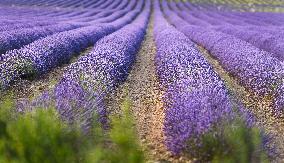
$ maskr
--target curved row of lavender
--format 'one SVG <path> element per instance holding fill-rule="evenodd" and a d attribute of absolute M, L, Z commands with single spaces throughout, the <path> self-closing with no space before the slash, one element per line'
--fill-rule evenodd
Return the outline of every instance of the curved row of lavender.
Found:
<path fill-rule="evenodd" d="M 11 7 L 5 8 L 0 4 L 0 8 L 1 8 L 0 12 L 1 14 L 0 19 L 2 23 L 3 19 L 5 22 L 10 21 L 10 23 L 15 24 L 20 23 L 18 22 L 25 21 L 31 23 L 33 23 L 37 21 L 43 21 L 48 20 L 49 22 L 52 20 L 56 20 L 66 18 L 72 16 L 76 16 L 84 13 L 77 11 L 72 11 L 64 9 L 59 10 L 55 9 L 49 9 L 43 8 L 39 9 L 30 7 L 19 8 Z M 84 10 L 84 12 L 91 12 L 88 10 Z M 60 16 L 62 17 L 57 17 Z"/>
<path fill-rule="evenodd" d="M 75 22 L 74 18 L 72 19 L 71 24 L 69 23 L 60 24 L 56 25 L 52 25 L 41 27 L 27 28 L 9 31 L 10 32 L 4 32 L 0 33 L 0 61 L 2 61 L 3 60 L 1 56 L 2 53 L 4 53 L 9 50 L 17 49 L 38 39 L 54 33 L 56 33 L 73 29 L 81 27 L 84 25 L 85 26 L 96 23 L 96 24 L 101 23 L 106 23 L 114 21 L 118 19 L 134 8 L 137 1 L 133 1 L 123 10 L 118 11 L 108 16 L 99 19 L 95 19 L 91 17 L 87 18 L 94 21 L 85 21 L 88 23 L 82 24 L 72 23 Z M 80 21 L 83 21 L 85 19 L 80 18 Z"/>
<path fill-rule="evenodd" d="M 8 0 L 10 1 L 5 0 L 1 0 L 0 2 L 3 4 L 8 5 L 28 6 L 35 6 L 54 7 L 67 8 L 71 8 L 82 9 L 80 8 L 86 9 L 84 8 L 91 9 L 110 9 L 114 8 L 119 4 L 121 0 L 113 2 L 113 0 L 96 0 L 98 1 L 93 0 L 89 1 L 91 0 L 59 0 L 55 1 L 49 0 L 44 1 L 38 0 L 30 0 L 26 1 L 22 0 Z"/>
<path fill-rule="evenodd" d="M 33 27 L 32 23 L 36 21 L 43 20 L 54 20 L 62 22 L 70 22 L 70 18 L 73 21 L 86 21 L 87 19 L 92 20 L 99 18 L 105 15 L 102 13 L 109 13 L 113 12 L 114 13 L 117 11 L 124 10 L 128 10 L 130 6 L 133 7 L 136 5 L 133 6 L 133 2 L 135 3 L 137 1 L 130 1 L 132 5 L 128 4 L 129 0 L 116 0 L 112 2 L 112 4 L 104 8 L 104 10 L 93 8 L 92 10 L 88 9 L 87 9 L 75 11 L 68 9 L 63 9 L 59 10 L 53 9 L 50 10 L 44 9 L 39 10 L 35 8 L 26 7 L 24 8 L 11 8 L 11 7 L 7 9 L 2 7 L 4 9 L 0 11 L 0 13 L 4 16 L 0 17 L 0 21 L 4 19 L 6 23 L 8 19 L 11 23 L 11 21 L 12 20 L 19 23 L 18 25 L 14 23 L 12 23 L 9 27 L 14 28 L 12 29 Z M 19 22 L 19 19 L 24 19 L 24 21 L 29 21 L 29 24 L 25 25 L 26 23 L 23 24 L 23 22 Z M 7 27 L 2 27 L 4 31 L 6 29 L 8 30 L 8 25 Z M 0 4 L 1 6 L 1 2 L 0 0 Z"/>
<path fill-rule="evenodd" d="M 22 23 L 17 25 L 13 24 L 7 26 L 7 28 L 14 28 L 18 30 L 13 30 L 8 32 L 4 32 L 0 33 L 0 55 L 8 50 L 11 50 L 19 48 L 40 38 L 55 33 L 77 28 L 83 26 L 84 26 L 101 23 L 108 23 L 113 21 L 121 17 L 134 8 L 137 1 L 133 1 L 128 5 L 124 5 L 125 9 L 117 11 L 112 14 L 102 18 L 98 19 L 95 18 L 97 17 L 90 16 L 92 17 L 82 18 L 78 19 L 78 24 L 76 19 L 73 16 L 72 20 L 66 21 L 62 22 L 62 19 L 61 22 L 63 24 L 53 25 L 49 25 L 42 27 L 36 27 L 38 23 L 37 22 L 30 24 Z M 79 19 L 80 21 L 81 22 L 85 22 L 86 23 L 79 23 Z M 52 20 L 49 24 L 53 24 Z M 27 27 L 23 29 L 22 30 L 23 27 Z M 30 26 L 25 26 L 25 25 L 29 25 Z M 0 60 L 2 60 L 1 58 L 0 56 Z M 116 1 L 120 2 L 119 0 Z M 31 28 L 26 28 L 29 27 Z"/>
<path fill-rule="evenodd" d="M 52 34 L 70 30 L 82 27 L 82 25 L 78 24 L 59 24 L 57 25 L 50 25 L 42 27 L 37 27 L 24 29 L 8 31 L 4 32 L 0 32 L 0 61 L 3 61 L 1 53 L 2 54 L 9 50 L 17 49 L 36 40 Z"/>
<path fill-rule="evenodd" d="M 43 26 L 51 25 L 55 22 L 44 22 L 40 21 L 38 22 L 26 23 L 16 24 L 8 25 L 4 25 L 0 27 L 0 32 L 3 32 L 11 30 L 26 28 L 31 28 L 36 26 L 40 26 L 38 27 Z"/>
<path fill-rule="evenodd" d="M 18 21 L 20 17 L 20 19 L 30 19 L 43 20 L 50 20 L 63 21 L 67 21 L 71 19 L 73 21 L 85 21 L 89 18 L 89 21 L 102 17 L 106 15 L 108 16 L 111 14 L 121 10 L 128 10 L 131 5 L 133 8 L 133 2 L 134 4 L 138 1 L 120 0 L 116 0 L 112 2 L 112 4 L 104 8 L 103 10 L 94 8 L 92 9 L 88 9 L 76 10 L 76 11 L 64 8 L 63 8 L 59 10 L 54 8 L 49 10 L 44 8 L 40 10 L 36 8 L 32 7 L 17 8 L 13 7 L 8 7 L 8 9 L 1 7 L 2 11 L 1 9 L 0 13 L 4 12 L 2 17 L 5 19 Z M 1 5 L 1 0 L 0 2 L 0 7 Z M 57 2 L 59 1 L 54 1 Z M 16 13 L 15 11 L 16 8 Z M 1 17 L 0 20 L 2 19 Z"/>
<path fill-rule="evenodd" d="M 188 142 L 191 140 L 195 141 L 196 145 L 202 145 L 200 139 L 199 139 L 202 135 L 212 131 L 214 127 L 219 126 L 224 120 L 229 122 L 240 115 L 251 125 L 252 123 L 252 118 L 240 107 L 232 101 L 223 81 L 221 79 L 202 55 L 195 44 L 188 38 L 169 24 L 163 16 L 160 10 L 158 1 L 156 1 L 154 9 L 154 33 L 157 50 L 156 63 L 158 76 L 162 86 L 165 91 L 164 100 L 163 100 L 166 105 L 164 128 L 166 139 L 166 146 L 175 154 L 179 154 L 184 150 L 193 155 L 196 151 L 193 150 Z"/>
<path fill-rule="evenodd" d="M 108 23 L 117 19 L 118 19 L 124 15 L 131 10 L 135 8 L 137 1 L 133 1 L 130 3 L 126 5 L 128 6 L 124 6 L 125 8 L 120 10 L 114 11 L 105 11 L 109 13 L 108 14 L 104 14 L 100 16 L 87 16 L 77 18 L 73 15 L 71 18 L 69 17 L 62 19 L 62 17 L 67 15 L 60 16 L 60 20 L 57 19 L 56 25 L 57 24 L 63 27 L 65 23 L 67 27 L 70 24 L 75 24 L 79 26 L 85 26 L 97 24 L 102 23 Z M 12 38 L 16 40 L 22 33 L 26 33 L 27 34 L 29 38 L 30 33 L 34 30 L 33 35 L 40 35 L 44 33 L 41 31 L 36 32 L 38 31 L 36 30 L 44 30 L 42 29 L 53 30 L 47 27 L 54 28 L 53 26 L 49 25 L 50 24 L 54 24 L 54 19 L 49 22 L 43 22 L 45 23 L 49 23 L 44 26 L 38 27 L 37 26 L 36 22 L 32 23 L 31 24 L 28 20 L 26 23 L 25 18 L 24 20 L 19 22 L 19 24 L 16 24 L 12 23 L 8 25 L 2 26 L 4 31 L 9 31 L 5 29 L 8 28 L 12 32 L 14 33 L 8 34 L 4 34 L 1 38 L 5 38 L 6 35 L 10 36 L 10 40 Z M 49 17 L 45 16 L 45 19 L 49 20 Z M 32 37 L 31 39 L 25 39 L 28 40 L 33 41 Z M 38 22 L 42 24 L 44 23 L 42 22 Z M 9 35 L 17 35 L 15 36 L 11 36 Z M 6 20 L 4 24 L 6 23 L 7 22 Z"/>
<path fill-rule="evenodd" d="M 260 95 L 268 95 L 274 97 L 274 111 L 277 116 L 282 116 L 284 110 L 283 106 L 283 101 L 284 67 L 282 62 L 276 58 L 272 57 L 272 54 L 261 50 L 248 43 L 233 36 L 219 32 L 206 28 L 194 26 L 189 24 L 176 15 L 174 12 L 170 11 L 166 3 L 162 3 L 163 5 L 164 12 L 172 24 L 176 26 L 177 29 L 181 31 L 192 40 L 201 45 L 210 51 L 211 55 L 217 59 L 220 62 L 224 69 L 237 78 L 241 84 L 254 91 Z"/>
<path fill-rule="evenodd" d="M 99 6 L 105 5 L 110 3 L 113 0 L 101 0 L 98 2 L 99 1 L 89 0 L 59 0 L 55 1 L 51 0 L 44 0 L 46 1 L 40 0 L 1 0 L 0 2 L 5 5 L 9 5 L 30 6 L 43 6 L 58 7 L 69 8 L 67 7 L 74 8 L 78 7 L 87 8 L 95 8 Z"/>
<path fill-rule="evenodd" d="M 239 12 L 227 12 L 215 10 L 214 11 L 202 10 L 192 7 L 192 5 L 188 8 L 186 5 L 181 2 L 177 3 L 178 2 L 169 2 L 168 4 L 170 8 L 179 14 L 183 13 L 183 14 L 187 16 L 192 16 L 189 18 L 196 18 L 202 21 L 208 25 L 219 25 L 221 24 L 215 21 L 222 21 L 233 25 L 242 26 L 251 25 L 256 27 L 260 26 L 260 25 L 268 28 L 272 26 L 280 27 L 280 26 L 284 24 L 283 15 L 284 14 L 278 13 L 261 13 Z M 270 18 L 273 17 L 273 19 Z"/>
<path fill-rule="evenodd" d="M 9 9 L 4 9 L 0 11 L 4 15 L 0 19 L 1 23 L 3 20 L 6 24 L 8 20 L 10 25 L 12 29 L 21 28 L 21 26 L 28 28 L 24 26 L 33 27 L 33 23 L 40 20 L 47 20 L 51 21 L 68 22 L 71 18 L 72 22 L 76 21 L 81 22 L 79 21 L 87 22 L 88 18 L 90 20 L 98 19 L 96 18 L 101 18 L 107 15 L 108 16 L 115 12 L 123 10 L 127 12 L 130 8 L 134 9 L 135 3 L 138 1 L 131 1 L 128 4 L 128 0 L 117 0 L 112 3 L 116 3 L 121 2 L 119 5 L 115 5 L 115 8 L 107 9 L 108 7 L 105 9 L 101 11 L 95 10 L 97 9 L 92 10 L 74 11 L 68 9 L 68 10 L 64 9 L 58 10 L 51 9 L 51 11 L 46 9 L 43 9 L 39 11 L 34 8 L 30 8 L 26 7 L 23 11 L 23 9 L 16 9 L 17 12 L 15 12 L 15 8 Z M 25 25 L 26 23 L 22 21 L 26 21 L 30 24 Z M 17 27 L 17 23 L 14 22 L 19 22 L 19 27 Z"/>
<path fill-rule="evenodd" d="M 121 28 L 125 25 L 129 23 L 138 15 L 141 10 L 143 6 L 144 1 L 138 1 L 137 5 L 135 10 L 131 10 L 125 15 L 121 18 L 109 23 L 102 25 L 97 25 L 84 27 L 59 33 L 40 39 L 17 50 L 8 51 L 8 52 L 2 55 L 4 62 L 0 63 L 0 88 L 5 89 L 12 82 L 17 78 L 24 76 L 39 75 L 47 72 L 51 69 L 67 61 L 69 61 L 73 54 L 77 54 L 89 46 L 93 45 L 96 41 L 104 36 L 113 32 Z"/>
<path fill-rule="evenodd" d="M 76 62 L 67 67 L 62 78 L 51 93 L 45 93 L 34 101 L 32 105 L 39 106 L 48 106 L 48 101 L 55 101 L 56 107 L 63 119 L 69 122 L 79 122 L 86 131 L 87 131 L 93 118 L 93 113 L 96 111 L 99 115 L 100 121 L 105 125 L 107 125 L 107 114 L 104 108 L 103 100 L 106 94 L 111 92 L 115 87 L 126 79 L 133 63 L 137 52 L 144 37 L 150 14 L 151 0 L 146 0 L 143 11 L 139 15 L 134 21 L 115 32 L 99 40 L 95 45 L 93 50 L 88 54 L 79 58 Z"/>
<path fill-rule="evenodd" d="M 210 28 L 214 29 L 214 30 L 233 35 L 245 41 L 246 41 L 259 48 L 269 52 L 275 57 L 281 60 L 284 60 L 284 49 L 283 45 L 284 37 L 284 27 L 273 26 L 271 25 L 275 25 L 273 21 L 268 21 L 270 20 L 264 19 L 267 17 L 260 17 L 263 19 L 258 20 L 262 23 L 257 26 L 238 26 L 241 20 L 245 18 L 241 18 L 236 21 L 239 23 L 232 22 L 234 23 L 224 21 L 224 17 L 220 16 L 215 12 L 202 12 L 198 11 L 193 13 L 196 15 L 200 15 L 199 19 L 192 20 L 192 15 L 187 12 L 182 12 L 176 7 L 174 2 L 170 2 L 172 3 L 168 3 L 170 8 L 187 21 L 191 24 L 195 25 L 199 25 L 205 27 L 209 25 L 216 25 Z M 269 24 L 272 26 L 267 27 L 263 25 Z M 247 13 L 248 14 L 243 17 L 247 17 L 251 14 Z M 234 13 L 238 16 L 240 14 Z M 228 19 L 232 21 L 234 19 Z M 205 14 L 210 14 L 210 16 Z M 211 16 L 214 15 L 214 18 Z M 268 20 L 265 22 L 263 21 Z"/>
<path fill-rule="evenodd" d="M 278 33 L 272 34 L 266 30 L 258 30 L 260 29 L 254 30 L 247 30 L 243 28 L 241 28 L 230 26 L 225 25 L 220 27 L 215 28 L 215 30 L 232 35 L 240 39 L 250 43 L 258 48 L 259 48 L 271 53 L 272 55 L 280 60 L 284 61 L 284 45 L 283 41 L 284 41 L 283 33 Z"/>
<path fill-rule="evenodd" d="M 115 19 L 124 15 L 131 10 L 134 10 L 136 5 L 138 1 L 131 1 L 125 5 L 127 6 L 123 5 L 124 8 L 117 11 L 111 11 L 109 10 L 103 11 L 99 13 L 94 16 L 84 20 L 85 19 L 79 18 L 73 20 L 75 21 L 81 22 L 96 23 L 103 23 L 113 21 Z M 123 0 L 125 1 L 127 0 Z"/>
<path fill-rule="evenodd" d="M 105 16 L 109 16 L 110 14 L 111 13 L 116 14 L 114 13 L 121 12 L 125 12 L 129 11 L 129 10 L 134 8 L 137 1 L 132 1 L 124 0 L 114 9 L 105 9 L 101 11 L 95 10 L 95 14 L 91 12 L 88 12 L 83 15 L 84 14 L 79 14 L 78 17 L 73 17 L 73 20 L 80 21 L 82 21 L 82 16 L 85 17 L 89 18 L 89 20 L 92 20 L 101 18 Z M 85 19 L 84 21 L 86 21 Z"/>
<path fill-rule="evenodd" d="M 198 17 L 202 19 L 208 20 L 209 24 L 213 25 L 217 25 L 218 23 L 213 21 L 216 19 L 216 18 L 223 21 L 234 24 L 235 25 L 241 26 L 246 25 L 254 25 L 258 26 L 260 25 L 269 27 L 274 26 L 280 26 L 284 24 L 283 14 L 281 13 L 276 13 L 254 12 L 256 13 L 248 12 L 228 12 L 215 10 L 211 11 L 206 10 L 202 10 L 192 7 L 194 5 L 186 6 L 184 3 L 180 2 L 169 2 L 169 7 L 177 12 L 183 12 L 191 14 Z M 270 18 L 273 17 L 273 19 Z"/>

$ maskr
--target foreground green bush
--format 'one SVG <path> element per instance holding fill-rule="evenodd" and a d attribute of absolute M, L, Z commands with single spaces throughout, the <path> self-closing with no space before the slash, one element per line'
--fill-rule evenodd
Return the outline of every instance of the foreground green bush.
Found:
<path fill-rule="evenodd" d="M 215 127 L 212 131 L 205 134 L 197 140 L 202 143 L 197 145 L 196 141 L 191 140 L 188 142 L 192 149 L 186 149 L 189 150 L 194 150 L 197 155 L 193 155 L 199 160 L 207 162 L 209 161 L 214 163 L 241 163 L 258 162 L 260 163 L 269 162 L 269 158 L 267 152 L 264 146 L 264 137 L 259 128 L 253 127 L 249 127 L 240 119 L 236 119 L 233 121 L 228 122 L 230 123 L 225 122 L 217 127 Z"/>
<path fill-rule="evenodd" d="M 89 161 L 91 162 L 95 162 L 91 160 L 97 160 L 99 155 L 100 157 L 101 155 L 100 161 L 117 163 L 121 162 L 122 163 L 136 163 L 145 162 L 144 159 L 144 155 L 138 143 L 138 138 L 134 131 L 133 130 L 134 124 L 134 120 L 130 117 L 132 117 L 130 113 L 130 102 L 129 100 L 125 100 L 122 105 L 122 109 L 123 113 L 121 116 L 112 116 L 111 118 L 112 124 L 111 128 L 112 128 L 106 137 L 110 139 L 112 143 L 112 147 L 110 148 L 101 148 L 101 150 L 100 151 L 96 150 L 89 155 Z"/>
<path fill-rule="evenodd" d="M 98 123 L 94 123 L 92 131 L 87 135 L 83 134 L 79 127 L 75 126 L 69 126 L 60 120 L 55 109 L 37 109 L 34 111 L 20 115 L 14 112 L 12 103 L 8 100 L 1 104 L 0 109 L 0 162 L 31 163 L 46 162 L 46 163 L 81 162 L 144 162 L 144 157 L 133 129 L 133 121 L 129 112 L 130 102 L 125 102 L 123 106 L 124 114 L 120 117 L 111 117 L 112 127 L 109 132 L 103 131 Z"/>
<path fill-rule="evenodd" d="M 134 122 L 130 113 L 130 103 L 128 99 L 123 103 L 122 108 L 123 114 L 119 116 L 111 116 L 110 130 L 106 131 L 102 129 L 99 123 L 94 122 L 92 130 L 87 134 L 83 134 L 79 127 L 68 125 L 61 121 L 55 109 L 37 109 L 31 112 L 23 114 L 16 113 L 12 102 L 7 100 L 0 104 L 0 162 L 27 163 L 36 163 L 40 162 L 47 163 L 74 163 L 78 162 L 87 163 L 96 163 L 100 162 L 107 163 L 134 163 L 145 162 L 145 158 L 138 141 L 134 128 Z M 191 148 L 187 150 L 195 151 L 196 155 L 194 157 L 202 161 L 239 163 L 246 162 L 268 162 L 268 157 L 263 147 L 263 138 L 259 129 L 255 128 L 247 128 L 244 122 L 238 120 L 228 123 L 223 123 L 222 128 L 217 127 L 207 134 L 198 139 L 199 144 L 195 141 L 189 141 Z"/>

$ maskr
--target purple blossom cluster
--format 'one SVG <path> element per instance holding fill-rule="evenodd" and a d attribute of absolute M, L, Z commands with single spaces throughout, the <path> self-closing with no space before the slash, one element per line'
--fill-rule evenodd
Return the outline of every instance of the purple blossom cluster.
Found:
<path fill-rule="evenodd" d="M 252 125 L 252 117 L 249 113 L 245 111 L 242 105 L 236 104 L 232 101 L 228 91 L 221 79 L 202 55 L 194 43 L 182 33 L 178 31 L 166 21 L 159 7 L 159 2 L 156 1 L 154 9 L 154 33 L 157 50 L 156 63 L 158 76 L 162 87 L 165 91 L 164 97 L 164 101 L 166 108 L 165 115 L 164 130 L 166 137 L 166 145 L 174 154 L 178 154 L 185 150 L 192 154 L 196 151 L 190 150 L 191 146 L 186 142 L 195 138 L 197 143 L 202 143 L 197 140 L 204 134 L 210 132 L 213 127 L 220 124 L 224 121 L 230 121 L 239 116 L 243 117 L 245 121 L 247 121 L 249 125 Z"/>
<path fill-rule="evenodd" d="M 212 30 L 207 28 L 190 25 L 179 17 L 173 12 L 164 4 L 164 12 L 173 25 L 191 39 L 206 48 L 211 54 L 214 57 L 219 61 L 225 70 L 226 70 L 238 79 L 241 84 L 252 90 L 256 92 L 260 95 L 270 95 L 275 97 L 275 113 L 278 115 L 282 114 L 283 110 L 283 106 L 279 106 L 280 102 L 276 102 L 283 98 L 283 94 L 277 93 L 278 92 L 283 92 L 283 87 L 281 87 L 284 82 L 283 74 L 284 76 L 284 70 L 283 63 L 277 59 L 271 56 L 273 54 L 261 50 L 250 44 L 231 35 L 226 34 Z"/>

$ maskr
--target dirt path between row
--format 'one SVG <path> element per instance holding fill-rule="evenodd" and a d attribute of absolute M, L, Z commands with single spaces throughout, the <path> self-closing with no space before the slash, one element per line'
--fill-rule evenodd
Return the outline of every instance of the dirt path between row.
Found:
<path fill-rule="evenodd" d="M 171 155 L 169 151 L 168 152 L 164 143 L 165 138 L 163 130 L 164 114 L 164 109 L 162 99 L 162 95 L 163 93 L 160 89 L 158 80 L 156 75 L 155 64 L 154 62 L 155 58 L 156 50 L 155 43 L 153 37 L 153 20 L 151 16 L 150 23 L 145 38 L 137 55 L 136 61 L 125 83 L 118 87 L 115 93 L 114 93 L 107 98 L 106 103 L 107 107 L 111 114 L 120 114 L 120 105 L 126 97 L 130 99 L 132 103 L 132 111 L 136 121 L 136 128 L 138 132 L 138 135 L 142 143 L 146 148 L 147 153 L 150 161 L 167 162 L 188 162 L 183 158 L 177 158 Z"/>

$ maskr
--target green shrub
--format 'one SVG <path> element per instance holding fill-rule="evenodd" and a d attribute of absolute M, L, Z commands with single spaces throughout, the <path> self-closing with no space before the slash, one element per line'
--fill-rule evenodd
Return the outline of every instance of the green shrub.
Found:
<path fill-rule="evenodd" d="M 95 120 L 91 130 L 86 136 L 77 125 L 70 126 L 61 121 L 58 114 L 54 108 L 46 109 L 36 109 L 28 113 L 20 114 L 15 112 L 12 100 L 6 100 L 0 103 L 0 162 L 27 163 L 39 163 L 37 162 L 50 163 L 75 162 L 98 163 L 102 162 L 109 163 L 134 163 L 145 162 L 144 154 L 139 144 L 135 129 L 134 121 L 130 112 L 131 105 L 129 100 L 125 100 L 122 105 L 122 115 L 110 116 L 110 130 L 108 131 L 102 129 L 100 124 Z M 215 127 L 212 131 L 197 140 L 203 144 L 198 144 L 193 140 L 188 142 L 196 154 L 195 157 L 203 161 L 220 162 L 268 162 L 268 157 L 263 147 L 263 140 L 260 130 L 256 128 L 247 128 L 244 122 L 240 120 L 235 121 L 221 125 L 223 127 Z"/>
<path fill-rule="evenodd" d="M 126 163 L 126 162 L 137 163 L 143 162 L 144 158 L 142 150 L 139 146 L 138 139 L 137 135 L 136 134 L 133 129 L 134 125 L 134 121 L 131 117 L 130 110 L 131 106 L 130 102 L 127 98 L 123 103 L 121 108 L 122 108 L 123 113 L 121 117 L 115 116 L 111 117 L 112 123 L 112 129 L 110 132 L 110 138 L 114 144 L 114 149 L 110 149 L 116 151 L 114 152 L 108 151 L 108 160 L 109 160 L 114 163 L 119 163 L 117 162 Z"/>
<path fill-rule="evenodd" d="M 86 136 L 77 126 L 69 126 L 61 121 L 55 109 L 52 108 L 48 109 L 36 109 L 28 113 L 22 114 L 15 114 L 13 103 L 7 100 L 0 105 L 0 162 L 16 162 L 23 163 L 27 162 L 32 163 L 45 162 L 47 163 L 78 162 L 143 162 L 144 158 L 133 129 L 133 121 L 129 112 L 129 102 L 126 102 L 123 107 L 124 113 L 121 117 L 112 117 L 111 120 L 112 127 L 109 132 L 102 130 L 99 123 L 95 122 L 92 131 Z"/>
<path fill-rule="evenodd" d="M 230 163 L 236 163 L 259 162 L 270 162 L 268 157 L 267 152 L 264 148 L 263 143 L 264 143 L 263 136 L 258 128 L 254 127 L 248 127 L 242 120 L 238 119 L 233 121 L 228 122 L 230 123 L 225 122 L 221 125 L 219 125 L 206 134 L 197 140 L 202 144 L 197 145 L 196 141 L 191 140 L 188 142 L 192 148 L 191 150 L 195 150 L 196 155 L 195 156 L 197 159 L 208 162 L 207 161 L 219 163 L 219 162 Z"/>

